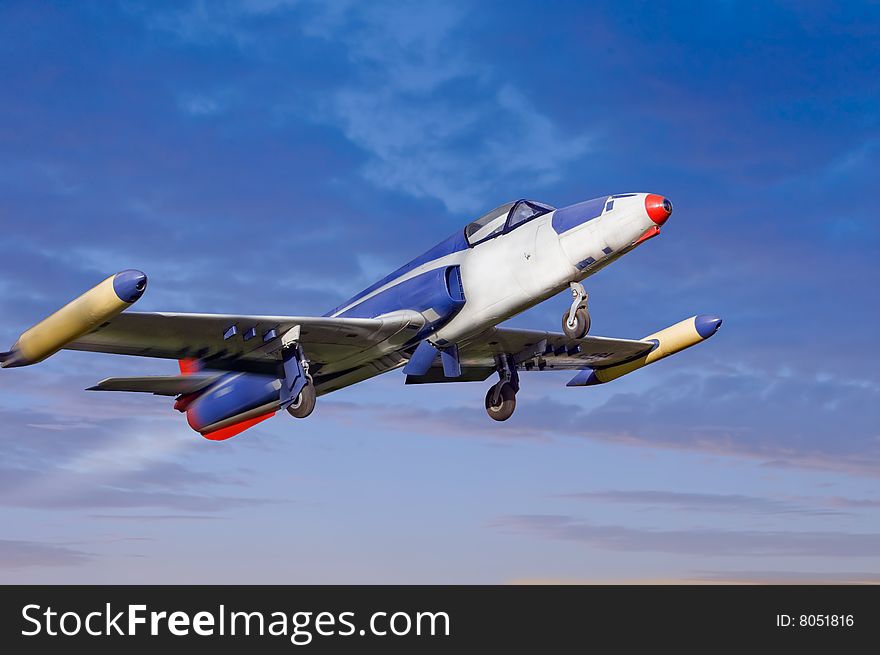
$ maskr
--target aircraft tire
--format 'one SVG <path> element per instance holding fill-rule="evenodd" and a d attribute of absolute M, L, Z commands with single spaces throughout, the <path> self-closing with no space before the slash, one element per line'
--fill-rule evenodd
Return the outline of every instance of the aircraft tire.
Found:
<path fill-rule="evenodd" d="M 311 379 L 303 388 L 294 402 L 287 407 L 288 414 L 296 418 L 306 418 L 312 413 L 316 405 L 316 389 Z"/>
<path fill-rule="evenodd" d="M 575 321 L 573 326 L 568 323 L 569 310 L 563 313 L 562 320 L 562 329 L 566 336 L 572 339 L 580 339 L 586 336 L 589 332 L 591 324 L 590 314 L 586 308 L 581 308 L 575 311 Z"/>
<path fill-rule="evenodd" d="M 492 386 L 489 390 L 486 396 L 485 403 L 486 410 L 491 419 L 498 421 L 505 421 L 513 414 L 516 404 L 516 395 L 512 385 L 506 382 L 501 384 L 500 391 L 500 404 L 496 406 L 493 403 L 493 397 L 497 384 Z"/>

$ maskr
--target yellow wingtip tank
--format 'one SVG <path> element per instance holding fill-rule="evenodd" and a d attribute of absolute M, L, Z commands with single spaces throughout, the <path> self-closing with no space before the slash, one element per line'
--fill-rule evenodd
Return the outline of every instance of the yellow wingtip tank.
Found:
<path fill-rule="evenodd" d="M 140 298 L 146 289 L 147 277 L 140 271 L 129 269 L 111 276 L 24 332 L 8 352 L 0 354 L 0 366 L 5 368 L 29 365 L 44 360 L 68 344 L 124 311 Z"/>
<path fill-rule="evenodd" d="M 711 315 L 696 315 L 645 337 L 641 341 L 654 342 L 654 348 L 645 354 L 633 360 L 605 368 L 587 369 L 580 371 L 566 386 L 587 386 L 605 383 L 704 341 L 713 335 L 721 325 L 722 318 Z"/>

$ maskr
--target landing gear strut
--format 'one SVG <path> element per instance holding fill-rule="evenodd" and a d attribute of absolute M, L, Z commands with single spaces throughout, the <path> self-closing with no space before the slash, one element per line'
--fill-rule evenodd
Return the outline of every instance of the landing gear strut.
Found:
<path fill-rule="evenodd" d="M 586 336 L 589 332 L 591 321 L 589 312 L 587 307 L 588 295 L 580 282 L 572 282 L 570 285 L 573 299 L 570 309 L 563 314 L 562 319 L 562 329 L 566 336 L 572 339 L 580 339 Z"/>
<path fill-rule="evenodd" d="M 497 355 L 496 364 L 500 380 L 488 390 L 485 401 L 486 410 L 491 419 L 498 421 L 506 421 L 513 413 L 516 406 L 516 394 L 519 389 L 519 383 L 518 374 L 509 355 Z"/>
<path fill-rule="evenodd" d="M 299 342 L 299 325 L 287 332 L 282 338 L 282 353 L 284 376 L 281 382 L 280 399 L 282 408 L 286 408 L 290 415 L 296 418 L 304 418 L 310 415 L 316 406 L 316 389 L 312 378 L 309 374 L 309 363 Z"/>

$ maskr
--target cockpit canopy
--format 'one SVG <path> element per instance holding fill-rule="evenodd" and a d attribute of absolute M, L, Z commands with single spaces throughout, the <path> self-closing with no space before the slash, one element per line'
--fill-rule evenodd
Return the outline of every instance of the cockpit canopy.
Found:
<path fill-rule="evenodd" d="M 508 232 L 533 219 L 552 211 L 556 208 L 546 204 L 531 200 L 520 199 L 520 200 L 504 204 L 494 209 L 467 225 L 465 229 L 465 236 L 470 246 L 474 246 L 484 241 Z"/>

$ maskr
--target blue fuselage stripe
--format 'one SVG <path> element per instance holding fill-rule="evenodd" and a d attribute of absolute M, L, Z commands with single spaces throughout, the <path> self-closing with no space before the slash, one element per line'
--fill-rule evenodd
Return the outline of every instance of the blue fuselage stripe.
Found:
<path fill-rule="evenodd" d="M 453 253 L 467 250 L 468 244 L 464 236 L 463 230 L 460 230 L 432 248 L 336 307 L 328 312 L 324 316 L 333 316 L 346 307 L 358 301 L 382 287 L 394 281 L 420 266 Z M 398 309 L 403 307 L 395 307 L 377 313 L 372 316 Z M 353 316 L 349 310 L 342 314 L 342 316 Z M 389 289 L 378 295 L 385 294 Z"/>

